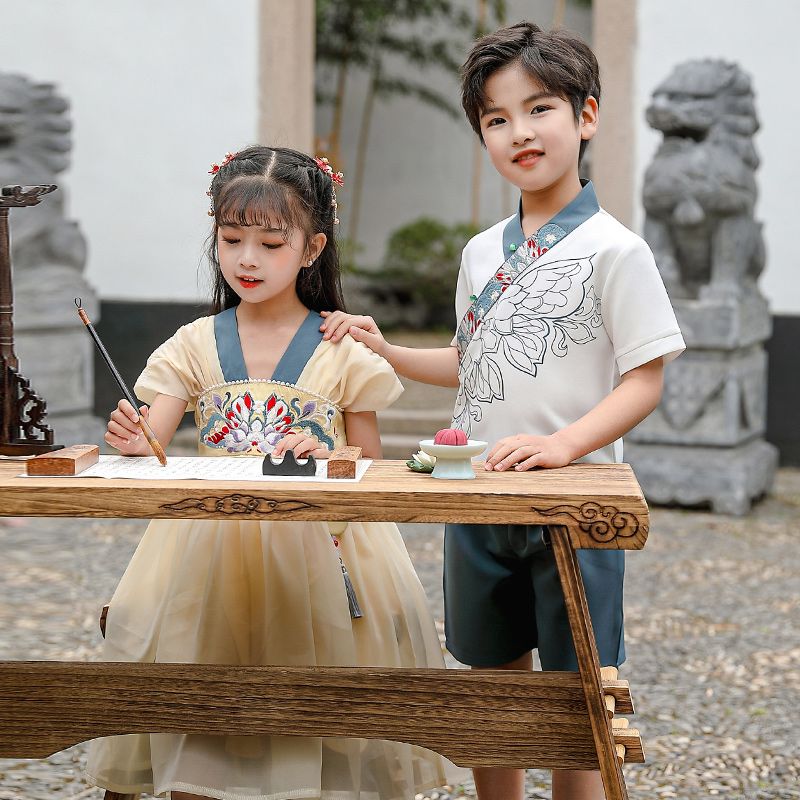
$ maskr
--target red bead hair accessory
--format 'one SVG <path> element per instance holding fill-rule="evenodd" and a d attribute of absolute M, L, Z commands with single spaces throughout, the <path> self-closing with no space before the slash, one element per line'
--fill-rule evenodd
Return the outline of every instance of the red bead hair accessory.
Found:
<path fill-rule="evenodd" d="M 227 152 L 223 161 L 222 164 L 212 163 L 210 171 L 209 169 L 209 174 L 215 175 L 220 169 L 228 164 L 238 153 L 233 153 Z"/>
<path fill-rule="evenodd" d="M 342 171 L 334 172 L 332 167 L 326 157 L 319 157 L 315 156 L 314 159 L 319 169 L 329 176 L 334 183 L 341 187 L 344 187 L 344 177 Z"/>
<path fill-rule="evenodd" d="M 221 168 L 225 166 L 233 160 L 238 153 L 227 152 L 223 161 L 222 164 L 212 163 L 209 174 L 215 175 L 219 172 Z M 208 212 L 208 216 L 214 217 L 213 201 Z M 212 197 L 212 193 L 210 189 L 206 193 L 208 197 Z"/>
<path fill-rule="evenodd" d="M 329 177 L 334 184 L 343 187 L 344 185 L 344 177 L 342 171 L 334 172 L 332 167 L 326 157 L 321 157 L 315 156 L 314 160 L 318 168 Z M 334 212 L 334 224 L 339 224 L 339 220 L 337 214 L 338 209 L 336 195 L 334 185 L 333 190 L 332 205 Z"/>

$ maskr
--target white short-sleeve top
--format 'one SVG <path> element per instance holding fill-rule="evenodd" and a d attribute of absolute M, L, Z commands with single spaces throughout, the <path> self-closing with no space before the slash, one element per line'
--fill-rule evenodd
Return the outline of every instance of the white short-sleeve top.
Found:
<path fill-rule="evenodd" d="M 473 438 L 492 442 L 514 434 L 548 435 L 583 417 L 616 387 L 622 374 L 660 357 L 669 362 L 685 349 L 683 338 L 653 255 L 646 243 L 599 206 L 590 181 L 573 201 L 526 242 L 518 212 L 472 238 L 464 248 L 456 293 L 456 312 L 459 323 L 472 313 L 474 333 L 464 337 L 464 324 L 453 343 L 461 342 L 460 383 L 453 423 Z M 584 461 L 604 463 L 622 460 L 622 440 L 585 456 Z M 523 249 L 529 256 L 513 277 L 503 276 L 506 260 Z"/>

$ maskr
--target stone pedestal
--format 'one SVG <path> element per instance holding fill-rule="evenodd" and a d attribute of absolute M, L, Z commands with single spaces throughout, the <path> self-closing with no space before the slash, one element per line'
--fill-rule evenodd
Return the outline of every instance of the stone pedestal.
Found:
<path fill-rule="evenodd" d="M 665 368 L 664 392 L 659 407 L 625 438 L 625 460 L 631 463 L 646 496 L 651 502 L 692 506 L 709 505 L 716 513 L 747 514 L 752 501 L 767 492 L 772 484 L 778 459 L 776 448 L 761 439 L 766 429 L 766 397 L 767 359 L 762 344 L 772 332 L 766 301 L 758 294 L 739 300 L 672 300 L 688 350 Z"/>
<path fill-rule="evenodd" d="M 94 346 L 75 309 L 74 298 L 81 297 L 83 306 L 94 322 L 99 316 L 99 304 L 94 292 L 78 272 L 36 268 L 25 271 L 15 286 L 15 341 L 17 353 L 31 383 L 47 402 L 47 422 L 54 431 L 56 441 L 66 446 L 77 443 L 102 443 L 106 423 L 93 415 L 94 379 L 93 372 Z"/>
<path fill-rule="evenodd" d="M 753 500 L 765 494 L 771 487 L 778 459 L 776 447 L 757 439 L 739 446 L 730 448 L 696 447 L 625 443 L 625 460 L 632 464 L 637 478 L 647 499 L 654 503 L 685 506 L 710 506 L 713 512 L 737 515 L 747 515 Z"/>

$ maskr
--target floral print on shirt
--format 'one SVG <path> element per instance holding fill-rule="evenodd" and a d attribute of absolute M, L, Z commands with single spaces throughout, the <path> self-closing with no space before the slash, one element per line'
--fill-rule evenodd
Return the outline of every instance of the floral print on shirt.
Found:
<path fill-rule="evenodd" d="M 454 415 L 454 425 L 469 435 L 473 423 L 482 419 L 481 405 L 505 399 L 503 373 L 506 363 L 535 379 L 548 351 L 560 359 L 567 355 L 570 343 L 583 344 L 596 338 L 594 330 L 602 325 L 601 304 L 590 281 L 594 271 L 591 255 L 540 263 L 542 252 L 525 246 L 515 253 L 516 276 L 509 283 L 496 276 L 493 280 L 500 284 L 487 311 L 478 303 L 473 305 L 479 316 L 469 343 L 462 351 L 459 370 L 460 383 Z"/>

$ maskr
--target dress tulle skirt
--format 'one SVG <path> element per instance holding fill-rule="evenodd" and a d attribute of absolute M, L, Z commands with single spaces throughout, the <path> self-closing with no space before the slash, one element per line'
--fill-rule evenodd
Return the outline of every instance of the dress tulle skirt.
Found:
<path fill-rule="evenodd" d="M 233 521 L 157 520 L 150 524 L 110 603 L 103 659 L 110 661 L 207 663 L 213 664 L 443 667 L 442 652 L 422 589 L 396 525 L 387 523 L 350 524 L 340 537 L 337 552 L 325 523 Z M 137 734 L 94 740 L 90 748 L 86 777 L 94 784 L 122 793 L 183 791 L 224 800 L 310 798 L 330 800 L 406 800 L 422 790 L 445 784 L 444 761 L 431 751 L 405 744 L 373 740 L 304 738 L 284 736 L 229 736 Z M 339 562 L 341 551 L 365 615 L 351 620 Z"/>

